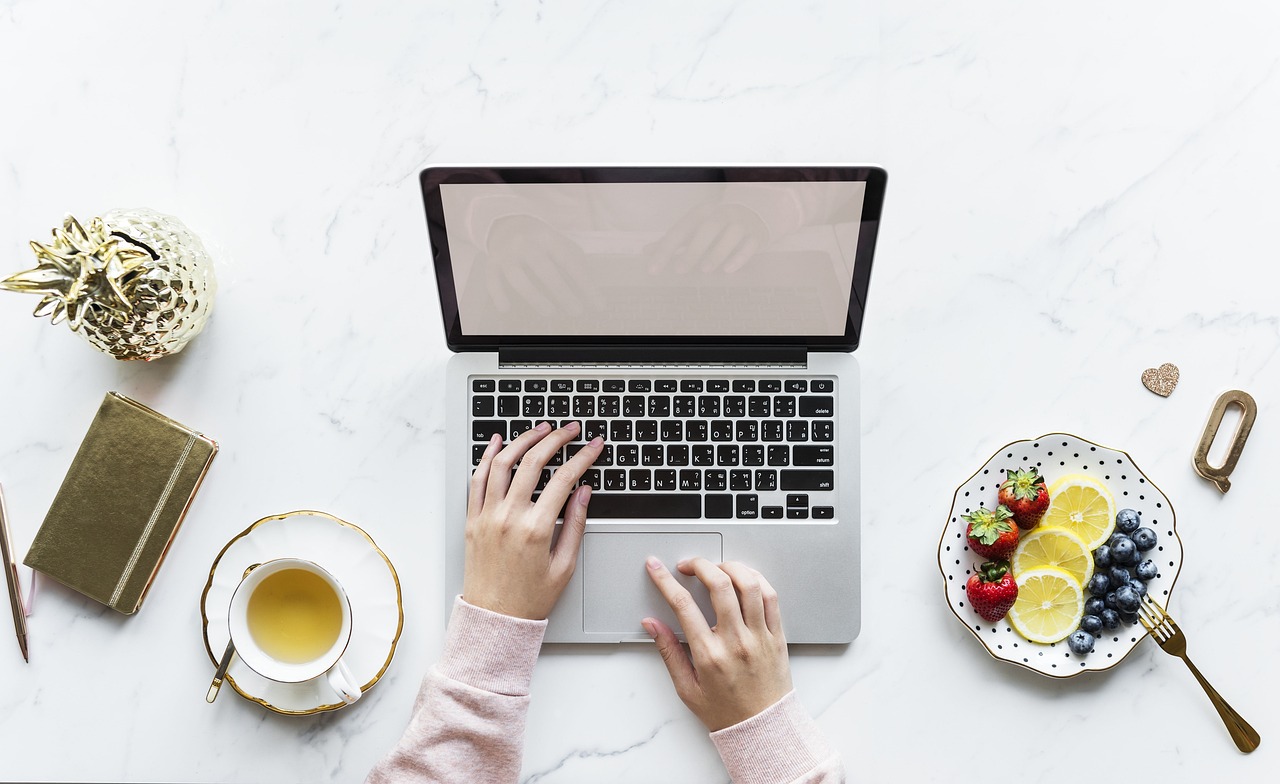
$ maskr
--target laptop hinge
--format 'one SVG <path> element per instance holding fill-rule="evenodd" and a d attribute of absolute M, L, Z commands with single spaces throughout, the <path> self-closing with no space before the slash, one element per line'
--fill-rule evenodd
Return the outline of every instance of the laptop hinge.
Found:
<path fill-rule="evenodd" d="M 804 367 L 808 364 L 806 347 L 752 346 L 673 346 L 663 347 L 641 346 L 559 347 L 508 347 L 499 349 L 499 365 L 509 367 L 549 365 L 640 366 L 687 365 Z"/>

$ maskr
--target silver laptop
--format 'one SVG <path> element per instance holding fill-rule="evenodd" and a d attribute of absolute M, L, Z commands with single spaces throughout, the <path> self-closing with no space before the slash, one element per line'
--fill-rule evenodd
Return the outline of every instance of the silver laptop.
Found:
<path fill-rule="evenodd" d="M 446 601 L 461 592 L 468 478 L 492 432 L 510 440 L 542 420 L 582 422 L 582 436 L 543 472 L 541 485 L 587 440 L 601 434 L 607 446 L 584 480 L 594 488 L 578 568 L 549 621 L 546 642 L 648 641 L 640 619 L 650 615 L 680 627 L 645 572 L 645 558 L 655 554 L 671 568 L 684 557 L 742 561 L 763 573 L 779 593 L 787 639 L 794 643 L 849 643 L 860 631 L 859 375 L 855 360 L 886 181 L 884 170 L 867 166 L 561 167 L 432 167 L 420 174 L 448 347 L 455 352 L 447 370 Z M 712 623 L 715 618 L 702 585 L 677 573 Z"/>

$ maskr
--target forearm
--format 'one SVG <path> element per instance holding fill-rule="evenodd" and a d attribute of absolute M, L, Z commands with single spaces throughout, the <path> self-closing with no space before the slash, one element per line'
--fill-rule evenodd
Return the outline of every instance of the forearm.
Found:
<path fill-rule="evenodd" d="M 800 703 L 793 690 L 776 703 L 750 719 L 710 734 L 734 784 L 834 784 L 845 781 L 845 769 L 839 756 L 829 745 L 814 721 Z"/>
<path fill-rule="evenodd" d="M 519 773 L 531 675 L 547 622 L 512 618 L 468 605 L 459 598 L 455 603 L 442 658 L 425 677 L 415 707 L 414 715 L 399 744 L 370 772 L 367 783 L 401 782 L 516 781 Z"/>

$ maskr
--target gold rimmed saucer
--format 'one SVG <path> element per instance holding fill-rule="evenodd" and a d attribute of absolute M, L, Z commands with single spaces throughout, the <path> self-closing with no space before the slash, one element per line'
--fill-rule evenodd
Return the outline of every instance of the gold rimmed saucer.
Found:
<path fill-rule="evenodd" d="M 265 517 L 231 539 L 214 560 L 200 602 L 205 647 L 212 663 L 217 664 L 216 651 L 221 653 L 228 641 L 227 614 L 231 598 L 247 566 L 285 557 L 298 557 L 321 564 L 341 582 L 352 603 L 352 638 L 344 658 L 364 693 L 379 681 L 391 663 L 403 626 L 402 596 L 398 576 L 388 557 L 363 529 L 324 512 L 303 510 Z M 237 656 L 228 669 L 226 681 L 241 696 L 275 712 L 288 715 L 309 715 L 342 708 L 347 704 L 337 699 L 321 678 L 295 684 L 274 682 L 249 669 Z"/>

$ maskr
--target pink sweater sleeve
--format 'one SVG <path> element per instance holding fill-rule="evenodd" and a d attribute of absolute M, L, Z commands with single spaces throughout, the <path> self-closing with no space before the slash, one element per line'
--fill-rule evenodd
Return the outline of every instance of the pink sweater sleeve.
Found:
<path fill-rule="evenodd" d="M 519 775 L 531 677 L 547 622 L 518 619 L 473 606 L 457 597 L 448 627 L 442 658 L 425 677 L 416 702 L 413 717 L 397 746 L 376 765 L 367 778 L 367 784 L 394 782 L 516 782 Z"/>
<path fill-rule="evenodd" d="M 729 727 L 712 733 L 711 738 L 720 754 L 734 784 L 836 784 L 845 781 L 845 772 L 840 756 L 830 748 L 817 726 L 792 691 L 776 703 L 755 716 Z"/>

